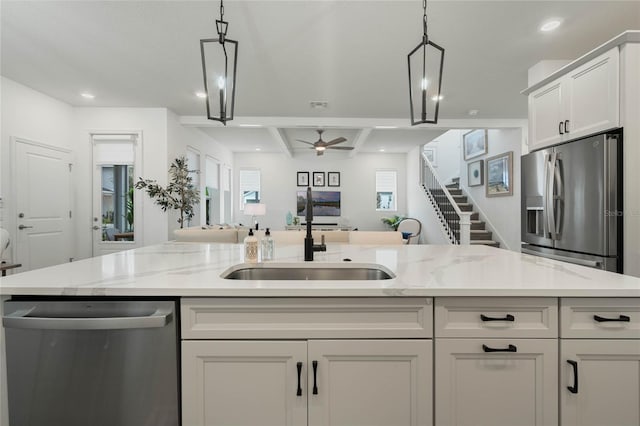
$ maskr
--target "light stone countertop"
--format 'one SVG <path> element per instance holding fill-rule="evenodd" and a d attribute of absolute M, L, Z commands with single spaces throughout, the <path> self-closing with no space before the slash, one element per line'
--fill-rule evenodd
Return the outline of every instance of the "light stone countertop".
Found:
<path fill-rule="evenodd" d="M 348 264 L 342 260 L 349 257 L 353 263 L 381 264 L 397 275 L 394 279 L 374 281 L 301 281 L 229 280 L 221 278 L 221 273 L 230 267 L 243 262 L 243 246 L 239 244 L 211 244 L 169 242 L 161 244 L 12 275 L 0 279 L 0 295 L 129 296 L 234 296 L 240 297 L 281 296 L 313 297 L 398 296 L 488 296 L 606 297 L 640 297 L 640 279 L 485 246 L 418 245 L 402 246 L 368 246 L 329 244 L 327 252 L 316 252 L 313 264 L 330 263 Z M 277 246 L 275 260 L 268 263 L 299 263 L 304 266 L 302 246 Z"/>

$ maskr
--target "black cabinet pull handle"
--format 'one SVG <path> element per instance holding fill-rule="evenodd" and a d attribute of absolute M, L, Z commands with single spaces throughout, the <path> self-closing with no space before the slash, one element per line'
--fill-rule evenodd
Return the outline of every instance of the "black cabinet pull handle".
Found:
<path fill-rule="evenodd" d="M 596 315 L 595 316 L 594 314 L 593 319 L 598 322 L 630 322 L 630 317 L 626 315 L 621 315 L 620 314 L 618 318 L 607 318 Z"/>
<path fill-rule="evenodd" d="M 564 134 L 563 129 L 562 131 L 563 124 L 562 120 L 561 122 L 559 122 L 558 130 L 560 135 Z"/>
<path fill-rule="evenodd" d="M 565 133 L 569 133 L 570 132 L 569 129 L 569 122 L 570 122 L 569 120 L 565 120 L 564 123 L 564 131 Z"/>
<path fill-rule="evenodd" d="M 313 381 L 314 379 L 313 389 L 312 391 L 313 395 L 317 395 L 318 394 L 317 381 L 317 373 L 318 361 L 314 360 L 313 362 L 312 360 L 313 372 Z"/>
<path fill-rule="evenodd" d="M 497 317 L 489 317 L 481 313 L 480 317 L 483 322 L 492 321 L 507 321 L 511 322 L 515 321 L 515 317 L 511 314 L 507 314 L 506 316 L 501 318 Z"/>
<path fill-rule="evenodd" d="M 488 345 L 483 344 L 482 347 L 484 352 L 517 352 L 517 348 L 515 345 L 509 344 L 507 348 L 493 348 L 486 346 Z"/>
<path fill-rule="evenodd" d="M 568 363 L 572 366 L 573 370 L 574 378 L 574 382 L 573 386 L 567 386 L 567 388 L 571 393 L 576 394 L 578 393 L 578 366 L 576 361 L 571 360 L 567 360 L 567 364 Z"/>
<path fill-rule="evenodd" d="M 301 375 L 303 363 L 301 362 L 297 362 L 297 396 L 302 396 L 301 381 Z"/>

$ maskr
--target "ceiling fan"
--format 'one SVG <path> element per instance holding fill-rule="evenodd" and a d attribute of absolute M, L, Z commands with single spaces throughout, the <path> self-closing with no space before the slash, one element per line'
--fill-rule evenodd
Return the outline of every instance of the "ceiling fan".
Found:
<path fill-rule="evenodd" d="M 310 149 L 315 149 L 318 156 L 323 155 L 326 149 L 351 150 L 355 149 L 352 147 L 339 147 L 334 145 L 336 145 L 344 142 L 348 140 L 343 137 L 339 137 L 330 141 L 326 142 L 322 140 L 322 133 L 325 131 L 322 129 L 316 129 L 319 135 L 319 139 L 314 143 L 298 139 L 295 140 L 312 146 Z"/>

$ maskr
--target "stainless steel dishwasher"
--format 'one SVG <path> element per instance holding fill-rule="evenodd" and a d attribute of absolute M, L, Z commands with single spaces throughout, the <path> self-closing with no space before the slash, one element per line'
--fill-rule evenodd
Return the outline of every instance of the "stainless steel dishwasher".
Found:
<path fill-rule="evenodd" d="M 175 301 L 79 301 L 21 300 L 5 302 L 3 321 L 6 338 L 7 372 L 10 426 L 35 426 L 54 425 L 77 426 L 175 426 L 180 425 L 177 317 Z"/>

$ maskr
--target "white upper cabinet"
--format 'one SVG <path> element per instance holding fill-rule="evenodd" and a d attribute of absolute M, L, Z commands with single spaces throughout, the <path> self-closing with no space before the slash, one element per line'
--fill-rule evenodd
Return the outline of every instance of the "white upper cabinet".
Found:
<path fill-rule="evenodd" d="M 620 122 L 619 115 L 619 48 L 615 47 L 554 81 L 529 94 L 529 148 L 534 150 L 609 129 L 618 127 Z"/>

